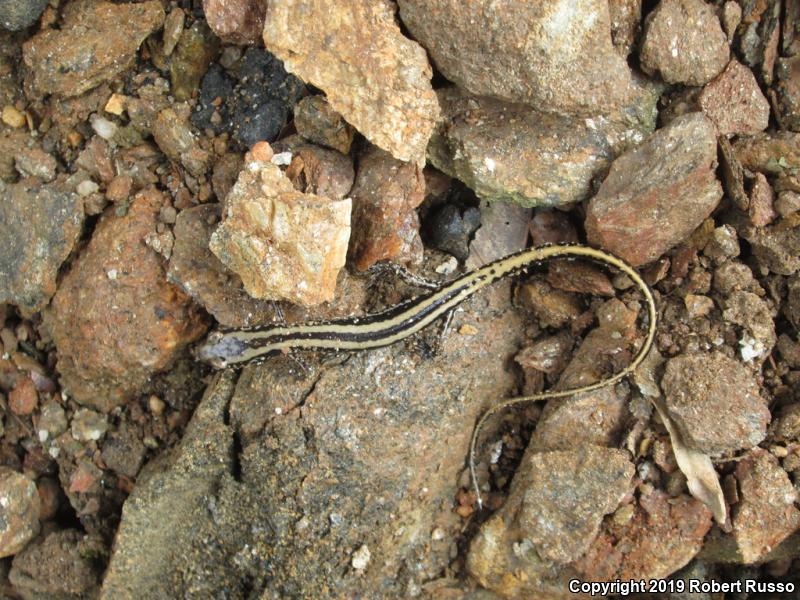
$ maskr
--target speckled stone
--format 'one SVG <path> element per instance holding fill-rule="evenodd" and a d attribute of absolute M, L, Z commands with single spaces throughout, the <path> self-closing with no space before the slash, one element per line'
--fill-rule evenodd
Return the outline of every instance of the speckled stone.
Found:
<path fill-rule="evenodd" d="M 39 515 L 40 511 L 40 500 L 35 483 L 26 476 L 7 467 L 0 465 L 0 557 L 12 556 L 22 550 L 40 531 Z"/>
<path fill-rule="evenodd" d="M 425 162 L 425 149 L 439 113 L 438 105 L 430 82 L 432 71 L 423 48 L 403 35 L 395 21 L 394 5 L 384 0 L 270 0 L 264 30 L 264 41 L 267 48 L 285 62 L 287 70 L 324 91 L 331 106 L 369 140 L 401 160 L 416 162 L 421 165 Z"/>

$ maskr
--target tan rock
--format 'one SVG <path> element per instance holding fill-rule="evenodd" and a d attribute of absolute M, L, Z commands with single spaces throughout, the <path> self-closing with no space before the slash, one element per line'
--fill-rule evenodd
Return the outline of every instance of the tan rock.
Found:
<path fill-rule="evenodd" d="M 137 50 L 146 37 L 161 27 L 166 17 L 160 1 L 153 0 L 135 4 L 116 4 L 109 2 L 92 2 L 73 3 L 74 10 L 66 12 L 64 23 L 60 29 L 45 29 L 30 39 L 23 45 L 23 60 L 28 71 L 26 80 L 41 94 L 58 94 L 64 96 L 76 96 L 114 77 L 131 66 L 135 59 Z"/>
<path fill-rule="evenodd" d="M 269 2 L 263 40 L 267 48 L 284 61 L 287 70 L 324 91 L 331 106 L 368 139 L 400 160 L 424 163 L 426 147 L 439 112 L 437 101 L 431 86 L 432 70 L 422 47 L 402 35 L 395 21 L 393 4 L 385 0 L 273 0 Z"/>
<path fill-rule="evenodd" d="M 0 466 L 0 535 L 0 557 L 7 557 L 15 554 L 24 548 L 40 531 L 39 517 L 41 504 L 35 483 L 24 475 L 4 466 Z"/>
<path fill-rule="evenodd" d="M 247 292 L 255 298 L 285 300 L 304 305 L 313 305 L 333 299 L 338 271 L 344 266 L 350 233 L 350 216 L 352 205 L 350 199 L 332 200 L 319 196 L 297 192 L 276 165 L 252 161 L 246 164 L 236 184 L 227 197 L 224 220 L 211 237 L 209 248 L 229 268 L 240 276 Z"/>
<path fill-rule="evenodd" d="M 463 2 L 459 0 L 399 0 L 400 16 L 412 34 L 430 53 L 433 61 L 446 78 L 471 94 L 491 96 L 508 101 L 529 104 L 543 111 L 586 116 L 607 112 L 629 101 L 635 88 L 629 67 L 611 43 L 611 22 L 608 2 L 604 0 L 518 2 L 514 0 Z"/>

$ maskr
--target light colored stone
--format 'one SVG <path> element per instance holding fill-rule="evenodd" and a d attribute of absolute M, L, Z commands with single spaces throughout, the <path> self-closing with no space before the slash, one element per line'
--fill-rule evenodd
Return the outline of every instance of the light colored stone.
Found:
<path fill-rule="evenodd" d="M 309 306 L 333 299 L 338 271 L 344 266 L 350 234 L 351 199 L 331 200 L 317 195 L 298 193 L 276 165 L 252 161 L 247 162 L 237 182 L 227 197 L 224 220 L 211 237 L 209 248 L 229 268 L 240 276 L 247 292 L 255 298 L 285 300 Z"/>
<path fill-rule="evenodd" d="M 369 140 L 399 159 L 424 164 L 426 147 L 439 113 L 439 107 L 430 82 L 432 71 L 423 48 L 403 36 L 395 21 L 393 4 L 385 0 L 270 0 L 264 30 L 265 47 L 284 61 L 287 70 L 324 91 L 331 106 Z"/>
<path fill-rule="evenodd" d="M 40 527 L 39 517 L 40 511 L 40 500 L 35 483 L 24 475 L 4 466 L 0 466 L 0 557 L 12 556 L 20 551 L 39 533 Z"/>
<path fill-rule="evenodd" d="M 267 5 L 267 0 L 203 0 L 203 10 L 208 23 L 213 32 L 226 42 L 238 44 L 252 44 L 257 43 L 262 33 Z"/>

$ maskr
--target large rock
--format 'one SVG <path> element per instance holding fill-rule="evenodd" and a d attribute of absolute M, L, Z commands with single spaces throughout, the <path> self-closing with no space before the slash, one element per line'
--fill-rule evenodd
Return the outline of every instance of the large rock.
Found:
<path fill-rule="evenodd" d="M 491 96 L 508 101 L 528 104 L 544 111 L 565 114 L 594 115 L 607 112 L 630 101 L 636 88 L 624 58 L 616 51 L 611 41 L 611 21 L 608 2 L 601 0 L 519 2 L 514 0 L 464 2 L 457 0 L 399 0 L 400 15 L 413 36 L 429 51 L 435 64 L 446 78 L 472 94 Z"/>
<path fill-rule="evenodd" d="M 106 212 L 98 225 L 90 242 L 63 279 L 45 319 L 58 351 L 58 369 L 65 388 L 79 403 L 95 407 L 106 412 L 123 403 L 146 384 L 154 373 L 169 366 L 185 346 L 205 332 L 205 323 L 199 311 L 179 288 L 167 282 L 161 257 L 144 243 L 155 232 L 158 215 L 164 202 L 163 194 L 150 188 L 134 198 L 125 217 Z"/>
<path fill-rule="evenodd" d="M 26 80 L 39 94 L 58 94 L 64 96 L 76 96 L 116 76 L 129 68 L 135 59 L 137 50 L 145 38 L 163 25 L 165 14 L 160 1 L 152 0 L 136 4 L 116 4 L 109 2 L 74 2 L 67 7 L 64 22 L 60 29 L 46 29 L 28 40 L 23 46 L 23 59 L 28 72 Z"/>
<path fill-rule="evenodd" d="M 657 94 L 652 89 L 638 97 L 635 103 L 611 116 L 592 119 L 567 117 L 543 113 L 521 104 L 513 104 L 485 97 L 470 96 L 452 87 L 437 92 L 444 113 L 428 147 L 428 158 L 437 168 L 462 181 L 484 199 L 491 201 L 511 201 L 526 207 L 541 206 L 566 206 L 585 199 L 591 194 L 591 180 L 603 173 L 618 155 L 642 141 L 654 129 Z"/>
<path fill-rule="evenodd" d="M 180 445 L 157 463 L 146 466 L 125 506 L 113 556 L 103 585 L 103 598 L 123 599 L 159 596 L 238 597 L 257 589 L 263 597 L 332 598 L 354 595 L 369 598 L 403 598 L 439 575 L 450 562 L 450 542 L 463 526 L 451 509 L 474 421 L 484 404 L 503 397 L 516 382 L 504 365 L 520 342 L 521 319 L 508 310 L 509 286 L 501 285 L 484 291 L 455 316 L 454 331 L 469 323 L 477 329 L 476 335 L 451 335 L 445 340 L 440 354 L 432 358 L 421 355 L 410 342 L 355 355 L 339 366 L 318 367 L 312 362 L 300 378 L 290 358 L 278 357 L 267 364 L 223 375 L 199 405 Z"/>
<path fill-rule="evenodd" d="M 35 483 L 30 478 L 7 467 L 0 466 L 0 528 L 0 557 L 12 556 L 22 550 L 40 532 L 40 524 L 39 520 L 41 504 Z"/>
<path fill-rule="evenodd" d="M 285 62 L 287 70 L 324 91 L 331 106 L 368 139 L 400 160 L 424 163 L 426 146 L 439 113 L 438 105 L 430 83 L 432 72 L 423 48 L 403 36 L 395 21 L 393 4 L 385 0 L 270 0 L 264 30 L 264 41 L 267 48 Z"/>
<path fill-rule="evenodd" d="M 717 160 L 716 130 L 712 122 L 701 113 L 691 113 L 674 119 L 668 126 L 658 130 L 639 146 L 616 159 L 596 195 L 589 203 L 585 225 L 589 242 L 611 251 L 636 266 L 648 263 L 682 241 L 712 213 L 722 196 L 722 188 L 715 175 Z"/>
<path fill-rule="evenodd" d="M 84 214 L 81 198 L 62 180 L 44 186 L 38 179 L 30 178 L 8 186 L 0 183 L 0 238 L 3 242 L 0 246 L 0 302 L 10 302 L 19 306 L 25 312 L 37 311 L 44 307 L 56 291 L 56 279 L 60 266 L 70 253 L 82 230 Z"/>

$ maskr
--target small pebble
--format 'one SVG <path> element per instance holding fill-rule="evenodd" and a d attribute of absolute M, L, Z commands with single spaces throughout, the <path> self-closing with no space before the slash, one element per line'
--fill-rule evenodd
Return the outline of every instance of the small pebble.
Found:
<path fill-rule="evenodd" d="M 286 166 L 290 164 L 292 160 L 292 152 L 282 152 L 278 153 L 271 157 L 270 162 L 278 166 Z"/>
<path fill-rule="evenodd" d="M 118 129 L 116 124 L 109 120 L 94 114 L 90 119 L 91 125 L 94 131 L 102 138 L 108 141 L 113 139 Z"/>
<path fill-rule="evenodd" d="M 472 325 L 468 324 L 464 324 L 458 330 L 459 334 L 464 335 L 471 336 L 477 334 L 478 332 L 477 328 Z"/>
<path fill-rule="evenodd" d="M 114 93 L 108 100 L 104 108 L 105 112 L 119 116 L 125 111 L 126 99 L 124 95 Z"/>
<path fill-rule="evenodd" d="M 77 193 L 82 197 L 86 197 L 99 191 L 99 187 L 97 183 L 93 181 L 89 180 L 85 180 L 78 184 L 76 189 Z"/>
<path fill-rule="evenodd" d="M 67 418 L 64 409 L 58 402 L 50 401 L 43 406 L 41 410 L 41 414 L 37 425 L 38 429 L 38 436 L 41 441 L 45 441 L 49 438 L 53 439 L 59 436 L 67 430 L 68 426 Z"/>
<path fill-rule="evenodd" d="M 27 120 L 24 114 L 13 106 L 11 105 L 7 105 L 3 107 L 1 120 L 7 125 L 14 128 L 23 128 L 26 124 Z"/>
<path fill-rule="evenodd" d="M 371 554 L 367 545 L 364 544 L 353 554 L 351 562 L 352 567 L 357 571 L 363 571 L 369 563 L 371 558 Z"/>
<path fill-rule="evenodd" d="M 36 408 L 38 404 L 38 395 L 33 381 L 27 377 L 23 377 L 18 380 L 8 396 L 9 407 L 14 414 L 21 415 L 30 415 Z"/>
<path fill-rule="evenodd" d="M 79 441 L 97 441 L 105 434 L 108 428 L 108 424 L 105 416 L 95 411 L 81 407 L 75 414 L 72 420 L 71 429 L 73 438 Z"/>
<path fill-rule="evenodd" d="M 155 395 L 151 395 L 148 400 L 148 405 L 149 409 L 153 415 L 157 416 L 161 416 L 163 414 L 165 407 L 165 402 Z"/>
<path fill-rule="evenodd" d="M 108 185 L 106 191 L 106 198 L 112 202 L 118 203 L 126 200 L 129 198 L 133 182 L 132 177 L 125 175 L 114 177 L 114 178 Z"/>

